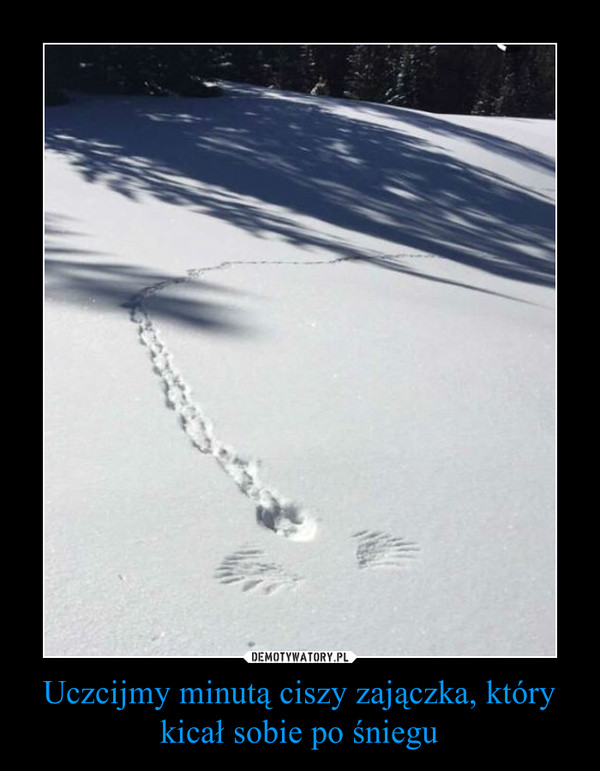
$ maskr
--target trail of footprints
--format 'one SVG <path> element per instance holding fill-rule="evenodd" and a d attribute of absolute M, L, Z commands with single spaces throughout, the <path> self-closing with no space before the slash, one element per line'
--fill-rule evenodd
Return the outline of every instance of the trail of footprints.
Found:
<path fill-rule="evenodd" d="M 342 257 L 331 260 L 300 262 L 268 261 L 232 261 L 205 268 L 189 270 L 186 277 L 165 280 L 146 287 L 131 299 L 131 320 L 136 324 L 140 341 L 149 351 L 155 373 L 161 381 L 168 406 L 177 413 L 181 426 L 194 446 L 200 453 L 212 456 L 236 484 L 241 493 L 254 502 L 257 522 L 280 536 L 297 541 L 308 541 L 314 538 L 317 528 L 313 517 L 261 481 L 258 476 L 256 463 L 246 460 L 216 436 L 212 422 L 192 399 L 191 390 L 174 366 L 172 358 L 149 314 L 147 303 L 153 295 L 174 285 L 189 282 L 209 271 L 225 269 L 235 265 L 267 264 L 300 265 L 331 264 L 351 259 Z M 271 595 L 283 589 L 295 589 L 303 578 L 267 559 L 261 549 L 246 547 L 224 557 L 213 576 L 219 583 L 239 586 L 242 590 Z M 359 568 L 403 568 L 407 560 L 413 559 L 419 549 L 418 544 L 381 532 L 362 530 L 352 535 L 356 546 L 355 555 Z"/>

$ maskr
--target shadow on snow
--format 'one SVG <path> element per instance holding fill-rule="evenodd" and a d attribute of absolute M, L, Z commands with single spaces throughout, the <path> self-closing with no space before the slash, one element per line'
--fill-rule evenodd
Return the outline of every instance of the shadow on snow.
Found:
<path fill-rule="evenodd" d="M 377 105 L 351 103 L 355 117 L 337 114 L 330 100 L 245 87 L 217 100 L 98 99 L 49 109 L 47 120 L 47 147 L 66 156 L 87 181 L 102 184 L 135 201 L 149 196 L 219 218 L 256 235 L 276 233 L 292 245 L 326 247 L 340 255 L 369 261 L 379 266 L 439 281 L 453 282 L 416 272 L 381 254 L 367 254 L 351 242 L 353 233 L 380 238 L 418 252 L 426 252 L 506 278 L 544 285 L 554 284 L 554 205 L 549 201 L 499 175 L 459 161 L 433 142 L 436 133 L 473 142 L 489 151 L 550 173 L 554 168 L 551 158 L 517 144 L 428 114 Z M 386 126 L 360 120 L 361 114 L 385 117 Z M 429 131 L 433 141 L 411 135 L 412 125 Z M 344 231 L 339 238 L 332 229 Z"/>
<path fill-rule="evenodd" d="M 65 259 L 62 255 L 102 256 L 99 252 L 68 246 L 54 246 L 52 237 L 78 237 L 86 234 L 65 229 L 65 217 L 49 214 L 46 218 L 46 235 L 51 238 L 46 247 L 45 273 L 46 277 L 46 299 L 50 302 L 63 302 L 72 303 L 102 312 L 119 307 L 131 312 L 133 299 L 143 288 L 162 282 L 183 277 L 154 272 L 140 266 L 118 263 L 82 261 Z M 146 303 L 152 317 L 159 322 L 165 319 L 213 332 L 229 334 L 250 334 L 251 330 L 247 323 L 242 324 L 233 308 L 223 303 L 222 296 L 240 294 L 234 290 L 225 288 L 215 283 L 196 278 L 192 281 L 173 284 L 154 294 Z M 220 295 L 218 300 L 214 298 L 215 292 Z"/>

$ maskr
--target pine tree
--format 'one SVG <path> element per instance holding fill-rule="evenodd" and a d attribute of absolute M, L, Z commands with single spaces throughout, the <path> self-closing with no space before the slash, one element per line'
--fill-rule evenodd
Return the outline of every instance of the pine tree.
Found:
<path fill-rule="evenodd" d="M 389 103 L 410 108 L 416 108 L 419 100 L 418 93 L 418 78 L 417 73 L 418 67 L 416 50 L 414 46 L 403 46 L 392 93 L 388 93 L 387 99 Z"/>
<path fill-rule="evenodd" d="M 555 50 L 553 45 L 510 45 L 504 53 L 494 45 L 272 45 L 58 45 L 48 44 L 46 48 L 46 98 L 49 103 L 59 103 L 68 89 L 121 94 L 177 94 L 199 96 L 212 94 L 203 81 L 207 78 L 219 78 L 285 89 L 347 97 L 435 112 L 489 114 L 553 118 L 555 98 Z"/>
<path fill-rule="evenodd" d="M 328 93 L 333 97 L 344 97 L 346 76 L 348 68 L 348 58 L 352 48 L 351 46 L 341 45 L 314 45 L 309 47 L 313 70 L 319 78 L 323 78 L 327 86 Z"/>
<path fill-rule="evenodd" d="M 394 52 L 395 46 L 385 45 L 356 45 L 353 49 L 348 58 L 347 93 L 357 99 L 376 102 L 385 102 L 395 83 L 395 59 Z"/>
<path fill-rule="evenodd" d="M 474 68 L 476 87 L 470 112 L 474 114 L 489 115 L 495 113 L 496 102 L 500 89 L 501 80 L 504 64 L 504 53 L 495 46 L 476 46 L 474 53 Z"/>

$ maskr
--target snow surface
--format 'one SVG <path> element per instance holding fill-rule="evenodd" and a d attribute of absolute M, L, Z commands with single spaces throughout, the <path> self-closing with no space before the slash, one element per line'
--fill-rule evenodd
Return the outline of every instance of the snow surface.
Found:
<path fill-rule="evenodd" d="M 555 654 L 554 377 L 554 121 L 443 115 L 229 84 L 225 97 L 212 99 L 83 97 L 46 111 L 46 375 L 45 654 L 49 656 L 242 656 L 248 649 L 349 650 L 364 656 L 546 656 Z"/>

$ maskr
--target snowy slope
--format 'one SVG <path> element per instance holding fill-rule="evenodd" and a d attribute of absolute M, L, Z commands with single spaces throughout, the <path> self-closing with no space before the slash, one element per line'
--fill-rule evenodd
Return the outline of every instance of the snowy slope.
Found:
<path fill-rule="evenodd" d="M 46 198 L 46 655 L 241 655 L 249 649 L 350 649 L 359 655 L 552 655 L 554 651 L 554 296 L 554 122 L 432 114 L 230 84 L 221 99 L 83 97 L 47 111 Z"/>

